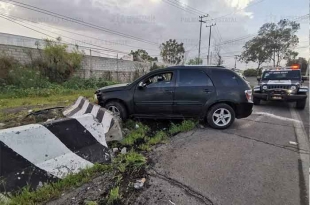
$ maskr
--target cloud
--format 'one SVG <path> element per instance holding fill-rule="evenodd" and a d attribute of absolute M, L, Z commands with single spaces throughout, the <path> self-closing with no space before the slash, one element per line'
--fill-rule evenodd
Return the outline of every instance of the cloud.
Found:
<path fill-rule="evenodd" d="M 153 55 L 159 55 L 158 47 L 163 42 L 171 38 L 184 43 L 186 50 L 193 49 L 187 56 L 192 57 L 197 56 L 198 50 L 198 45 L 199 28 L 198 15 L 183 11 L 175 6 L 170 5 L 161 0 L 56 0 L 52 1 L 44 0 L 18 0 L 18 1 L 61 14 L 112 30 L 140 38 L 157 43 L 157 45 L 148 44 L 97 30 L 50 16 L 18 7 L 10 6 L 7 4 L 0 4 L 0 11 L 4 10 L 11 15 L 16 16 L 45 24 L 44 28 L 64 35 L 68 35 L 74 38 L 114 49 L 130 52 L 131 49 L 137 49 L 127 45 L 144 48 Z M 194 1 L 184 0 L 180 0 L 180 2 L 198 10 L 210 14 L 208 20 L 216 18 L 214 21 L 208 21 L 208 24 L 213 22 L 217 24 L 217 28 L 213 28 L 212 33 L 212 46 L 217 43 L 249 34 L 247 27 L 247 23 L 254 15 L 249 11 L 245 11 L 246 7 L 253 1 L 249 0 L 198 0 Z M 78 36 L 47 27 L 48 25 L 103 39 L 108 41 L 117 42 L 114 44 L 109 44 L 84 37 Z M 233 54 L 235 53 L 230 51 L 239 51 L 246 40 L 223 46 L 221 51 Z M 202 53 L 206 53 L 209 34 L 209 30 L 203 24 L 202 37 Z M 9 31 L 20 35 L 20 28 L 16 26 L 15 32 L 12 29 L 12 23 L 8 22 L 3 25 L 3 31 Z M 27 31 L 22 35 L 35 36 L 33 31 Z M 43 26 L 39 24 L 36 26 Z"/>

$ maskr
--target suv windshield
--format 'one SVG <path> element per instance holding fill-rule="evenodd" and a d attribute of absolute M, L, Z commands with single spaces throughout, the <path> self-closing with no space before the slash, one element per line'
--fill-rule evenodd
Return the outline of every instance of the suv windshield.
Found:
<path fill-rule="evenodd" d="M 300 80 L 301 77 L 300 70 L 294 70 L 290 71 L 267 71 L 263 73 L 262 81 L 263 80 Z"/>

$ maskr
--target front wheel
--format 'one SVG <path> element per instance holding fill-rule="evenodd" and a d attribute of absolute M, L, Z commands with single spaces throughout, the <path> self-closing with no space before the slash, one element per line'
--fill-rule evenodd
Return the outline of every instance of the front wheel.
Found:
<path fill-rule="evenodd" d="M 234 122 L 235 118 L 235 113 L 231 106 L 230 106 L 227 104 L 223 103 L 219 103 L 211 107 L 207 115 L 207 121 L 209 125 L 213 128 L 218 129 L 225 129 L 229 127 Z"/>
<path fill-rule="evenodd" d="M 306 104 L 306 99 L 302 99 L 304 100 L 298 100 L 296 103 L 296 108 L 302 110 L 305 108 Z"/>
<path fill-rule="evenodd" d="M 127 111 L 124 105 L 121 103 L 117 101 L 110 101 L 112 102 L 108 102 L 105 106 L 105 108 L 112 112 L 115 116 L 119 117 L 124 121 L 126 120 L 128 116 L 127 115 Z"/>

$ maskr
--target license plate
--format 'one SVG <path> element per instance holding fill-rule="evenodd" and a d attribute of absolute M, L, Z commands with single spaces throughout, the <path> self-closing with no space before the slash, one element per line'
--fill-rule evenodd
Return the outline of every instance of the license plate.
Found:
<path fill-rule="evenodd" d="M 272 99 L 281 100 L 282 98 L 283 97 L 273 96 Z"/>

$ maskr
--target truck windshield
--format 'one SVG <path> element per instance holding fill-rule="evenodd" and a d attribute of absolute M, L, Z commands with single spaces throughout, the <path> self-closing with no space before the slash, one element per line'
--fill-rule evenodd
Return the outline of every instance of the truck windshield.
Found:
<path fill-rule="evenodd" d="M 263 73 L 262 81 L 263 80 L 299 80 L 301 79 L 301 75 L 300 70 L 293 70 L 291 71 L 267 71 Z"/>

